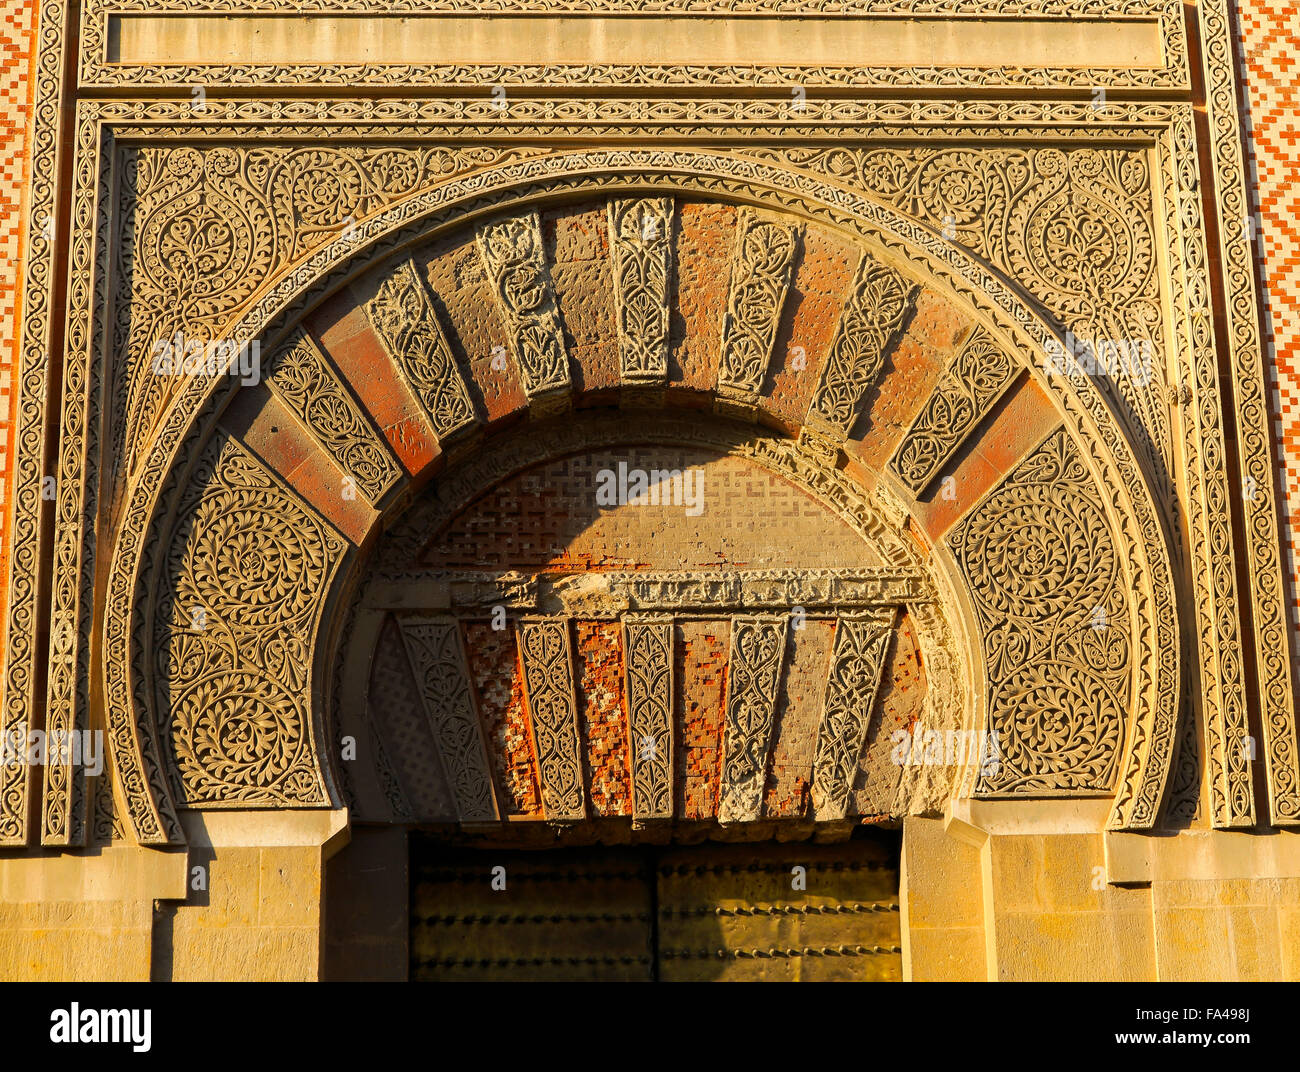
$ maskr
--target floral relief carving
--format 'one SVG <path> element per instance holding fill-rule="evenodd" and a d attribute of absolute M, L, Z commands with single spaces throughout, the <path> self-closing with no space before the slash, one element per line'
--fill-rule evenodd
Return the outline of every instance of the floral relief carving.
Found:
<path fill-rule="evenodd" d="M 546 263 L 540 222 L 535 212 L 486 224 L 478 229 L 478 248 L 488 276 L 491 280 L 503 315 L 511 333 L 525 391 L 530 399 L 567 391 L 571 382 L 567 351 Z"/>
<path fill-rule="evenodd" d="M 668 377 L 669 304 L 668 293 L 672 251 L 673 202 L 671 198 L 624 199 L 610 199 L 607 206 L 621 362 L 621 377 L 624 382 L 664 383 Z"/>
<path fill-rule="evenodd" d="M 1155 252 L 1150 164 L 1146 151 L 1131 149 L 1059 148 L 1005 149 L 924 148 L 818 149 L 798 147 L 781 152 L 784 159 L 844 180 L 921 221 L 996 265 L 1031 293 L 1101 362 L 1103 346 L 1120 343 L 1130 352 L 1149 355 L 1150 380 L 1127 373 L 1104 379 L 1132 411 L 1136 431 L 1145 439 L 1154 458 L 1169 466 L 1171 446 L 1165 374 L 1159 364 L 1165 352 L 1159 275 Z"/>
<path fill-rule="evenodd" d="M 885 657 L 890 642 L 894 614 L 891 610 L 888 620 L 842 617 L 837 622 L 813 767 L 812 803 L 817 822 L 844 818 L 875 701 Z"/>
<path fill-rule="evenodd" d="M 1010 355 L 1001 350 L 982 328 L 977 328 L 966 342 L 918 415 L 891 461 L 891 467 L 914 494 L 920 494 L 966 437 L 1013 381 L 1019 368 Z"/>
<path fill-rule="evenodd" d="M 792 271 L 798 235 L 794 226 L 760 216 L 750 209 L 743 209 L 739 215 L 731 272 L 731 280 L 718 375 L 718 394 L 726 398 L 751 403 L 758 397 L 768 365 Z"/>
<path fill-rule="evenodd" d="M 218 434 L 205 449 L 184 498 L 168 555 L 163 589 L 156 610 L 154 667 L 159 709 L 166 719 L 180 799 L 190 805 L 320 805 L 329 803 L 318 760 L 311 719 L 311 671 L 316 633 L 326 591 L 347 547 L 342 537 L 308 511 L 231 438 Z"/>
<path fill-rule="evenodd" d="M 736 617 L 732 619 L 724 734 L 724 757 L 718 819 L 720 823 L 750 822 L 759 818 L 770 750 L 777 690 L 785 659 L 788 615 L 767 617 Z"/>
<path fill-rule="evenodd" d="M 477 417 L 469 391 L 416 266 L 408 259 L 396 263 L 367 306 L 367 315 L 394 362 L 412 387 L 439 439 L 445 442 L 474 425 Z"/>
<path fill-rule="evenodd" d="M 339 465 L 356 480 L 359 488 L 372 503 L 379 501 L 401 476 L 401 470 L 388 448 L 375 431 L 348 390 L 339 380 L 312 339 L 299 329 L 275 356 L 267 374 L 267 386 L 296 416 L 310 435 L 320 442 Z"/>
<path fill-rule="evenodd" d="M 545 813 L 549 820 L 581 820 L 585 815 L 585 799 L 578 745 L 579 739 L 571 651 L 567 623 L 564 619 L 536 618 L 520 620 L 518 628 L 520 657 L 523 665 L 525 693 L 532 726 Z"/>
<path fill-rule="evenodd" d="M 498 819 L 498 813 L 481 728 L 458 621 L 450 618 L 426 619 L 400 618 L 399 625 L 403 641 L 414 671 L 429 722 L 452 787 L 460 820 L 464 822 L 483 822 Z"/>
<path fill-rule="evenodd" d="M 674 695 L 673 650 L 674 624 L 670 617 L 628 617 L 623 620 L 627 704 L 632 772 L 633 818 L 637 820 L 671 818 L 673 813 L 673 729 L 672 722 Z"/>
<path fill-rule="evenodd" d="M 1015 468 L 981 504 L 953 530 L 949 543 L 972 594 L 981 628 L 988 683 L 988 732 L 995 737 L 1000 761 L 996 770 L 982 774 L 977 789 L 982 794 L 1108 792 L 1113 788 L 1128 709 L 1133 658 L 1127 578 L 1106 521 L 1105 509 L 1081 455 L 1063 429 L 1057 431 Z"/>
<path fill-rule="evenodd" d="M 156 344 L 180 334 L 185 340 L 208 342 L 223 338 L 243 310 L 281 271 L 333 239 L 359 233 L 361 221 L 425 188 L 455 176 L 532 150 L 495 148 L 415 149 L 396 146 L 186 146 L 128 149 L 123 152 L 120 202 L 124 239 L 119 250 L 119 274 L 128 284 L 118 305 L 114 350 L 121 356 L 115 391 L 114 450 L 128 473 L 136 469 L 139 451 L 178 386 L 180 377 L 153 374 L 151 359 Z"/>
<path fill-rule="evenodd" d="M 849 296 L 843 307 L 838 328 L 808 412 L 808 422 L 815 431 L 835 434 L 842 439 L 849 434 L 866 392 L 880 376 L 886 352 L 900 330 L 918 286 L 906 280 L 895 270 L 879 263 L 868 255 L 859 262 Z"/>

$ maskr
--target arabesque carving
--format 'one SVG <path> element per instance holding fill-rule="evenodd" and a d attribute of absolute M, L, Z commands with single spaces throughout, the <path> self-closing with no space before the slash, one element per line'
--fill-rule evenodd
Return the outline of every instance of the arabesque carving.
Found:
<path fill-rule="evenodd" d="M 778 685 L 785 659 L 788 616 L 772 617 L 753 616 L 732 618 L 724 738 L 724 755 L 718 821 L 723 824 L 755 821 L 761 813 Z"/>
<path fill-rule="evenodd" d="M 671 818 L 673 814 L 673 740 L 672 709 L 674 693 L 673 658 L 674 621 L 669 617 L 626 617 L 623 621 L 627 707 L 632 775 L 633 819 L 639 821 Z"/>
<path fill-rule="evenodd" d="M 1000 761 L 995 770 L 980 773 L 980 794 L 1106 793 L 1113 789 L 1130 697 L 1133 651 L 1127 576 L 1107 524 L 1105 508 L 1082 457 L 1065 432 L 1057 431 L 1008 475 L 951 533 L 948 542 L 967 582 L 980 621 L 988 682 L 987 732 L 994 737 Z"/>
<path fill-rule="evenodd" d="M 643 198 L 633 200 L 611 199 L 607 206 L 615 299 L 618 322 L 622 381 L 626 383 L 665 383 L 668 378 L 669 305 L 668 300 L 672 250 L 673 202 L 670 198 Z"/>
<path fill-rule="evenodd" d="M 585 817 L 585 796 L 578 746 L 577 715 L 568 622 L 562 619 L 524 618 L 518 624 L 519 651 L 524 673 L 524 682 L 546 817 L 554 821 L 580 820 Z"/>
<path fill-rule="evenodd" d="M 312 720 L 312 664 L 325 594 L 347 548 L 344 540 L 275 480 L 234 440 L 218 434 L 206 448 L 182 500 L 157 609 L 154 662 L 158 710 L 166 714 L 177 791 L 184 804 L 226 807 L 243 805 L 322 806 L 330 801 L 321 773 Z"/>
<path fill-rule="evenodd" d="M 395 264 L 367 306 L 367 315 L 393 361 L 419 400 L 434 432 L 440 441 L 447 442 L 477 422 L 477 415 L 466 384 L 416 266 L 408 258 Z"/>
<path fill-rule="evenodd" d="M 920 494 L 1021 371 L 1011 356 L 1007 354 L 981 329 L 976 329 L 964 345 L 920 412 L 891 460 L 891 467 L 914 494 Z"/>
<path fill-rule="evenodd" d="M 299 420 L 308 434 L 321 443 L 342 469 L 354 479 L 362 492 L 371 503 L 377 503 L 401 476 L 401 470 L 388 447 L 371 425 L 352 396 L 307 334 L 300 330 L 293 335 L 272 360 L 266 375 L 267 386 Z"/>

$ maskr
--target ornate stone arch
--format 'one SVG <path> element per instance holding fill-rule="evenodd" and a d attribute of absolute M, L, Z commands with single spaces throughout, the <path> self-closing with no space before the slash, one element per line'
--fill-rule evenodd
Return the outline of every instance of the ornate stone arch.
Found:
<path fill-rule="evenodd" d="M 496 215 L 527 212 L 534 205 L 589 193 L 692 196 L 722 199 L 809 221 L 854 239 L 875 262 L 909 280 L 922 280 L 970 312 L 994 349 L 1013 355 L 1058 409 L 1062 425 L 1008 476 L 1016 507 L 1050 498 L 1053 484 L 1063 479 L 1092 489 L 1083 496 L 1114 539 L 1114 558 L 1132 572 L 1132 687 L 1123 752 L 1119 754 L 1112 828 L 1150 828 L 1157 818 L 1172 759 L 1178 692 L 1178 623 L 1165 538 L 1141 463 L 1104 392 L 1079 370 L 1049 376 L 1038 366 L 1054 335 L 1018 290 L 936 234 L 857 192 L 796 171 L 712 152 L 611 149 L 557 154 L 496 167 L 417 195 L 359 226 L 360 235 L 325 246 L 268 289 L 231 332 L 237 342 L 261 338 L 269 354 L 290 338 L 304 315 L 341 284 L 415 244 Z M 147 649 L 153 630 L 160 560 L 198 468 L 213 463 L 203 451 L 235 386 L 196 375 L 187 380 L 171 403 L 127 492 L 109 573 L 104 640 L 104 690 L 115 769 L 127 807 L 128 825 L 143 844 L 175 842 L 180 836 L 161 746 L 154 733 Z M 973 634 L 992 629 L 988 599 L 978 593 L 954 598 Z M 805 452 L 838 450 L 848 431 L 809 423 Z M 971 514 L 961 524 L 961 550 L 972 546 Z M 738 380 L 738 405 L 760 408 Z M 976 513 L 1004 492 L 1001 483 L 975 506 Z M 890 474 L 884 486 L 905 491 L 903 478 Z M 319 614 L 307 630 L 314 644 L 319 629 Z M 901 522 L 908 510 L 900 501 L 895 506 Z M 265 478 L 249 472 L 251 485 Z"/>

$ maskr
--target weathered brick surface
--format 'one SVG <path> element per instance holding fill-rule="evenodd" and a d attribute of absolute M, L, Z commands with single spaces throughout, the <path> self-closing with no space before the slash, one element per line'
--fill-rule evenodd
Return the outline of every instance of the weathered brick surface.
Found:
<path fill-rule="evenodd" d="M 457 359 L 468 372 L 473 392 L 489 423 L 503 420 L 520 413 L 526 404 L 512 343 L 498 308 L 496 296 L 483 268 L 475 239 L 444 240 L 415 253 L 415 261 L 425 272 L 434 296 L 434 306 L 443 329 Z"/>
<path fill-rule="evenodd" d="M 320 307 L 308 321 L 308 327 L 326 354 L 393 449 L 400 463 L 411 473 L 421 473 L 436 463 L 440 449 L 418 401 L 402 379 L 357 301 L 359 293 L 347 289 Z M 371 294 L 371 289 L 360 289 L 361 294 Z"/>
<path fill-rule="evenodd" d="M 446 568 L 547 569 L 578 571 L 589 569 L 826 566 L 873 562 L 872 553 L 850 528 L 781 477 L 741 459 L 688 448 L 628 447 L 605 449 L 544 464 L 508 480 L 462 514 L 432 546 L 426 561 Z M 691 517 L 681 505 L 627 505 L 603 509 L 595 500 L 601 470 L 617 471 L 620 462 L 641 470 L 702 468 L 703 472 L 703 513 Z M 816 538 L 794 540 L 791 533 L 815 530 Z"/>
<path fill-rule="evenodd" d="M 729 267 L 736 226 L 735 209 L 725 205 L 679 202 L 674 250 L 675 294 L 670 323 L 669 381 L 696 392 L 712 392 L 716 383 L 723 320 L 726 312 L 730 278 Z"/>
<path fill-rule="evenodd" d="M 691 620 L 678 623 L 675 628 L 675 675 L 677 683 L 675 702 L 675 799 L 674 814 L 684 819 L 712 819 L 716 817 L 719 797 L 722 755 L 722 733 L 725 705 L 730 627 L 728 622 Z"/>
<path fill-rule="evenodd" d="M 841 309 L 861 253 L 856 247 L 814 226 L 805 228 L 763 389 L 769 421 L 794 434 L 802 424 L 839 322 Z"/>
<path fill-rule="evenodd" d="M 802 628 L 790 628 L 787 642 L 787 661 L 779 687 L 766 788 L 764 814 L 768 817 L 803 818 L 808 810 L 811 772 L 816 749 L 817 735 L 823 707 L 835 626 L 832 620 L 808 618 Z"/>
<path fill-rule="evenodd" d="M 887 357 L 877 386 L 868 392 L 864 400 L 861 418 L 846 449 L 853 458 L 869 469 L 879 472 L 891 456 L 952 358 L 958 345 L 968 333 L 972 325 L 953 305 L 931 290 L 922 289 L 897 345 Z"/>
<path fill-rule="evenodd" d="M 1244 126 L 1255 202 L 1259 216 L 1254 252 L 1266 308 L 1264 337 L 1273 440 L 1281 470 L 1283 524 L 1281 533 L 1285 567 L 1290 577 L 1293 621 L 1300 623 L 1300 296 L 1300 137 L 1297 133 L 1297 117 L 1300 113 L 1300 88 L 1296 74 L 1296 57 L 1300 52 L 1300 9 L 1293 3 L 1276 0 L 1243 0 L 1235 6 L 1239 25 L 1238 61 L 1245 88 Z"/>
<path fill-rule="evenodd" d="M 241 390 L 222 418 L 223 426 L 259 457 L 295 491 L 355 545 L 363 542 L 375 519 L 375 513 L 361 494 L 355 490 L 352 499 L 344 496 L 344 480 L 346 475 L 316 443 L 287 408 L 262 384 Z"/>
<path fill-rule="evenodd" d="M 932 545 L 1060 422 L 1059 413 L 1033 378 L 1023 378 L 991 411 L 984 435 L 967 441 L 941 473 L 953 476 L 953 485 L 946 485 L 942 478 L 933 481 L 913 516 Z M 951 487 L 952 498 L 945 498 L 945 487 Z"/>
<path fill-rule="evenodd" d="M 489 624 L 469 623 L 465 630 L 465 642 L 472 676 L 479 700 L 479 707 L 502 815 L 537 817 L 542 815 L 539 781 L 524 698 L 523 676 L 514 633 L 510 630 L 493 630 Z"/>
<path fill-rule="evenodd" d="M 631 815 L 630 775 L 623 675 L 624 671 L 621 626 L 616 622 L 579 621 L 574 622 L 574 652 L 580 729 L 586 748 L 585 776 L 592 817 Z"/>
<path fill-rule="evenodd" d="M 601 394 L 619 386 L 620 360 L 605 204 L 601 202 L 543 212 L 541 216 L 543 235 L 557 306 L 562 317 L 575 391 L 588 392 L 581 402 L 590 405 L 602 402 Z"/>

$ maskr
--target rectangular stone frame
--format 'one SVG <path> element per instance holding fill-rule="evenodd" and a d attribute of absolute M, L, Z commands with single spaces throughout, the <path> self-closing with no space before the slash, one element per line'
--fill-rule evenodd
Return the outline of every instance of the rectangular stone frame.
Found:
<path fill-rule="evenodd" d="M 1198 480 L 1185 499 L 1191 547 L 1186 579 L 1198 585 L 1197 676 L 1192 702 L 1209 751 L 1209 817 L 1215 827 L 1251 825 L 1255 814 L 1247 745 L 1253 720 L 1264 727 L 1271 817 L 1275 823 L 1297 823 L 1294 701 L 1284 646 L 1254 646 L 1263 710 L 1248 710 L 1241 617 L 1264 637 L 1287 636 L 1273 479 L 1259 481 L 1259 497 L 1243 507 L 1234 493 L 1215 370 L 1218 346 L 1229 347 L 1238 427 L 1264 396 L 1254 300 L 1212 301 L 1202 210 L 1217 214 L 1218 256 L 1234 286 L 1254 286 L 1248 257 L 1229 222 L 1243 184 L 1231 68 L 1225 57 L 1226 22 L 1217 0 L 1203 11 L 1214 175 L 1214 203 L 1203 206 L 1198 186 L 1197 142 L 1192 102 L 1106 101 L 1104 107 L 1076 102 L 811 99 L 795 110 L 786 101 L 588 100 L 583 122 L 557 121 L 545 100 L 450 97 L 411 100 L 207 98 L 200 112 L 187 100 L 80 100 L 76 112 L 72 186 L 61 204 L 58 193 L 65 8 L 56 0 L 42 8 L 21 364 L 17 376 L 17 451 L 3 709 L 3 730 L 40 725 L 70 729 L 94 724 L 94 584 L 97 570 L 94 523 L 100 509 L 100 396 L 113 370 L 105 368 L 105 317 L 109 302 L 115 146 L 232 137 L 270 142 L 310 132 L 382 142 L 419 132 L 486 143 L 524 128 L 538 145 L 617 132 L 630 136 L 730 141 L 740 153 L 753 144 L 862 144 L 921 136 L 958 145 L 1035 143 L 1047 134 L 1071 142 L 1110 141 L 1141 147 L 1149 153 L 1171 354 L 1177 353 L 1183 439 L 1199 452 Z M 51 846 L 80 844 L 86 831 L 87 792 L 72 769 L 49 768 L 41 813 L 41 841 Z M 1105 83 L 1140 99 L 1152 90 L 1189 92 L 1180 16 L 1176 4 L 1163 4 L 1165 39 L 1178 45 L 1169 70 Z M 0 807 L 0 844 L 27 844 L 33 786 L 6 775 Z M 121 90 L 122 84 L 85 49 L 108 5 L 94 0 L 83 8 L 82 86 Z M 42 547 L 45 427 L 59 419 L 53 542 Z M 1242 567 L 1258 595 L 1251 606 L 1238 575 L 1209 583 L 1216 563 L 1234 564 L 1230 512 L 1243 509 L 1248 545 Z M 1005 83 L 1025 93 L 1051 83 L 1083 90 L 1095 73 L 1065 70 L 1056 76 L 1035 71 Z M 67 322 L 59 405 L 46 396 L 55 322 Z M 53 274 L 59 251 L 47 223 L 69 217 L 66 309 Z M 197 74 L 243 82 L 250 72 L 160 68 L 157 86 L 197 84 Z M 1241 468 L 1255 475 L 1270 455 L 1267 426 L 1244 438 Z M 1228 307 L 1231 341 L 1215 339 L 1214 306 Z M 281 84 L 333 84 L 320 74 L 280 73 Z M 917 83 L 900 74 L 890 86 L 928 85 L 939 73 L 930 69 Z M 397 71 L 373 71 L 378 84 L 396 85 Z M 36 696 L 43 666 L 49 669 L 48 696 Z M 46 582 L 51 593 L 48 613 L 37 602 Z M 435 69 L 412 75 L 410 84 L 438 76 Z"/>

